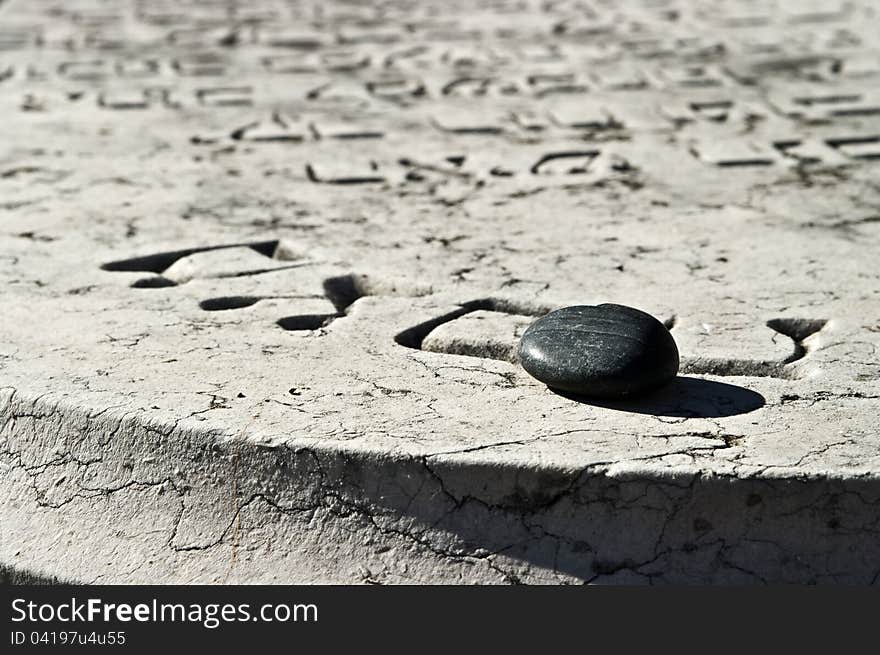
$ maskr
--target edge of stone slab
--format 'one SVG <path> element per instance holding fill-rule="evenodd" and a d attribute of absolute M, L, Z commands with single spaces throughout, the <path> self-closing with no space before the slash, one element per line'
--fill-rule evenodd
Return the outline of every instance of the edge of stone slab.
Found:
<path fill-rule="evenodd" d="M 137 415 L 92 410 L 44 397 L 29 399 L 8 391 L 0 411 L 3 428 L 0 457 L 9 491 L 4 521 L 24 525 L 32 513 L 46 512 L 72 536 L 66 548 L 73 554 L 67 561 L 39 559 L 40 541 L 50 537 L 32 523 L 19 531 L 35 543 L 0 545 L 0 561 L 6 570 L 35 571 L 36 578 L 90 580 L 97 574 L 85 544 L 97 535 L 109 543 L 125 539 L 142 524 L 169 527 L 138 535 L 166 581 L 217 581 L 216 569 L 228 559 L 227 544 L 243 527 L 283 536 L 288 552 L 299 555 L 296 566 L 284 562 L 283 552 L 268 552 L 258 575 L 243 570 L 235 581 L 263 581 L 266 568 L 276 568 L 275 581 L 358 582 L 357 575 L 334 568 L 338 561 L 374 561 L 378 553 L 393 549 L 411 567 L 406 576 L 385 572 L 385 581 L 442 582 L 460 580 L 464 566 L 473 582 L 571 582 L 612 581 L 620 575 L 645 582 L 808 582 L 823 581 L 876 582 L 880 576 L 880 546 L 875 538 L 880 482 L 876 477 L 787 476 L 772 478 L 718 476 L 697 471 L 673 474 L 644 470 L 609 471 L 609 463 L 568 470 L 537 465 L 527 468 L 483 461 L 473 452 L 421 456 L 348 449 L 344 444 L 270 447 L 212 432 L 149 424 Z M 165 501 L 103 523 L 92 517 L 107 498 L 147 490 L 165 495 Z M 115 573 L 108 580 L 134 582 L 157 577 L 148 571 L 140 575 Z M 112 549 L 104 566 L 122 570 L 131 563 Z M 172 566 L 198 561 L 203 573 L 171 571 Z M 323 535 L 315 545 L 313 530 L 316 520 Z M 368 535 L 364 542 L 349 539 L 352 532 Z"/>
<path fill-rule="evenodd" d="M 51 586 L 77 584 L 69 580 L 63 580 L 55 576 L 44 576 L 29 570 L 10 567 L 0 564 L 0 585 L 24 585 Z"/>

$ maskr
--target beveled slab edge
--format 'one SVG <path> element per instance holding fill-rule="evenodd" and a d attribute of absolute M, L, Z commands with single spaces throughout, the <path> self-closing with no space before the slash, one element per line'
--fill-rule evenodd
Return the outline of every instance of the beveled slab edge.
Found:
<path fill-rule="evenodd" d="M 3 407 L 0 459 L 5 539 L 0 540 L 0 566 L 49 579 L 112 583 L 271 582 L 287 583 L 422 582 L 536 583 L 605 582 L 621 583 L 876 582 L 879 545 L 871 534 L 880 497 L 880 481 L 875 477 L 736 477 L 650 468 L 651 462 L 605 462 L 579 469 L 512 465 L 473 452 L 419 456 L 348 450 L 338 446 L 265 446 L 246 439 L 227 439 L 212 431 L 152 425 L 46 399 L 15 397 Z"/>

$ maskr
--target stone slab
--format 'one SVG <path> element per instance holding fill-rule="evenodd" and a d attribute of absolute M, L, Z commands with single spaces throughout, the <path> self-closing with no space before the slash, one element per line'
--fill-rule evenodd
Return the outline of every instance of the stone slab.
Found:
<path fill-rule="evenodd" d="M 880 222 L 877 9 L 873 3 L 605 2 L 551 4 L 528 1 L 359 4 L 316 2 L 48 2 L 0 2 L 0 286 L 0 566 L 16 575 L 94 583 L 339 582 L 613 583 L 876 582 L 880 573 L 880 438 L 880 361 Z M 525 374 L 510 354 L 527 322 L 558 306 L 605 302 L 637 306 L 667 322 L 682 354 L 682 374 L 670 387 L 641 402 L 587 404 L 555 394 Z"/>

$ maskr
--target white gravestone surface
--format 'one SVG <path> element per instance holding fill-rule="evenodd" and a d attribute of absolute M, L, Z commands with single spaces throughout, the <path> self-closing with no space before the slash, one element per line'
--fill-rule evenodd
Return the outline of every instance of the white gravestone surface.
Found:
<path fill-rule="evenodd" d="M 880 7 L 871 0 L 724 2 L 674 0 L 551 2 L 536 0 L 329 2 L 323 0 L 8 0 L 0 3 L 0 563 L 3 575 L 102 583 L 321 582 L 631 583 L 878 582 L 880 570 Z M 517 340 L 531 321 L 556 307 L 603 302 L 636 306 L 666 322 L 681 351 L 681 376 L 655 395 L 625 402 L 587 402 L 555 393 L 526 374 L 516 361 Z"/>

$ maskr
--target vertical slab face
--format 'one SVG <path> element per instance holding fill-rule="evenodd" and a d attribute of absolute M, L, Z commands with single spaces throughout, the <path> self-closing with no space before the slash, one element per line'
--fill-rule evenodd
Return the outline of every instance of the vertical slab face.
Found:
<path fill-rule="evenodd" d="M 0 566 L 79 581 L 755 581 L 873 581 L 878 553 L 872 538 L 880 458 L 875 416 L 880 408 L 880 168 L 880 56 L 874 3 L 642 2 L 617 6 L 532 2 L 360 4 L 324 2 L 63 2 L 0 1 L 0 282 L 4 291 L 0 325 Z M 604 302 L 636 306 L 666 322 L 679 347 L 683 374 L 667 388 L 639 402 L 590 404 L 556 394 L 529 377 L 516 362 L 516 343 L 533 319 L 561 306 Z"/>

